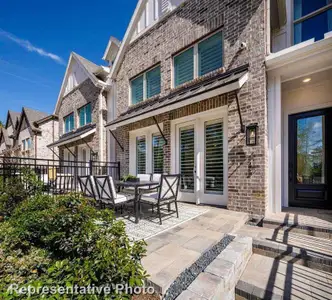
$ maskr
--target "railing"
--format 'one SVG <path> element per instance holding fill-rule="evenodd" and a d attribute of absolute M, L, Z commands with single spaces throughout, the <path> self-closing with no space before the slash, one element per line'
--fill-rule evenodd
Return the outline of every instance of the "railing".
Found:
<path fill-rule="evenodd" d="M 53 160 L 45 159 L 39 159 L 19 157 L 0 157 L 0 181 L 1 179 L 3 184 L 11 178 L 15 178 L 22 179 L 26 170 L 32 170 L 37 176 L 39 180 L 43 183 L 44 191 L 53 194 L 60 194 L 79 191 L 78 177 L 88 175 L 106 175 L 111 176 L 115 179 L 120 179 L 120 163 L 116 162 L 82 161 Z"/>

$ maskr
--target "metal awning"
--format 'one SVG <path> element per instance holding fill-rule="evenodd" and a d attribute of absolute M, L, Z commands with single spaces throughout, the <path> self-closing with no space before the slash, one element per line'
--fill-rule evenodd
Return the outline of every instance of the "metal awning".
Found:
<path fill-rule="evenodd" d="M 78 129 L 75 131 L 62 135 L 60 139 L 57 141 L 47 146 L 48 148 L 52 148 L 62 146 L 79 140 L 83 140 L 87 137 L 95 133 L 96 131 L 96 126 L 95 124 L 91 124 Z"/>
<path fill-rule="evenodd" d="M 181 88 L 175 91 L 169 95 L 164 97 L 154 99 L 151 101 L 142 102 L 135 106 L 130 108 L 116 119 L 110 122 L 106 125 L 110 130 L 114 130 L 119 127 L 167 112 L 191 104 L 220 95 L 239 90 L 248 79 L 248 64 L 239 68 L 223 73 L 218 74 L 207 78 L 187 87 Z"/>

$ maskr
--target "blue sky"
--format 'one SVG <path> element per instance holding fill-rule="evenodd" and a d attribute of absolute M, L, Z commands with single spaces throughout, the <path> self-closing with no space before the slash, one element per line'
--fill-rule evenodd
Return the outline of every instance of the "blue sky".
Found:
<path fill-rule="evenodd" d="M 102 57 L 110 36 L 114 36 L 121 40 L 124 34 L 138 0 L 126 0 L 122 1 L 106 0 L 89 1 L 85 0 L 73 0 L 41 1 L 37 0 L 21 1 L 2 0 L 0 12 L 0 120 L 4 122 L 8 109 L 20 111 L 22 106 L 35 108 L 49 113 L 53 112 L 71 50 L 98 64 L 103 64 Z"/>

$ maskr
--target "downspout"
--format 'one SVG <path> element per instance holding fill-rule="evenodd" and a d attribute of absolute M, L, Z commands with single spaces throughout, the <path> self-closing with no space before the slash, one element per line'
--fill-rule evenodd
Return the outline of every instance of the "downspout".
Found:
<path fill-rule="evenodd" d="M 271 53 L 271 6 L 270 1 L 272 0 L 266 0 L 265 20 L 266 28 L 266 56 L 270 55 Z"/>
<path fill-rule="evenodd" d="M 35 157 L 37 160 L 37 146 L 38 148 L 37 141 L 37 134 L 35 134 Z"/>

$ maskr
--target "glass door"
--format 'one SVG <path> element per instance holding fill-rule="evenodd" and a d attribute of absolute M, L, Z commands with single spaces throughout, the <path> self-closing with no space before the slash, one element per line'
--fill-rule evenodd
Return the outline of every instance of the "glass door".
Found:
<path fill-rule="evenodd" d="M 289 129 L 290 146 L 289 151 L 289 202 L 291 206 L 326 208 L 331 208 L 331 199 L 329 199 L 329 186 L 328 182 L 330 177 L 331 167 L 331 160 L 329 156 L 329 152 L 331 148 L 331 134 L 327 128 L 331 128 L 331 109 L 315 111 L 290 116 Z"/>

